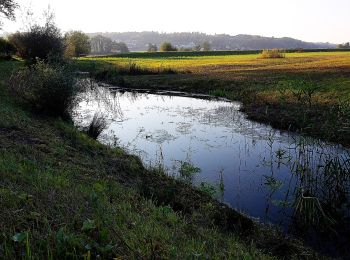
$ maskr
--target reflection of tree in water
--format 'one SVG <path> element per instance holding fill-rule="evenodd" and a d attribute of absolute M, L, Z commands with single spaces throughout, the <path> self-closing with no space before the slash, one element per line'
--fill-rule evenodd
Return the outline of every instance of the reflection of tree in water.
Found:
<path fill-rule="evenodd" d="M 82 79 L 78 81 L 78 83 L 84 91 L 78 95 L 75 103 L 79 104 L 73 110 L 73 117 L 80 118 L 81 123 L 86 124 L 90 122 L 95 112 L 105 115 L 108 121 L 114 121 L 116 118 L 123 119 L 123 111 L 121 110 L 120 103 L 119 95 L 114 92 L 109 91 L 109 89 L 104 87 L 99 86 L 97 83 L 89 79 Z M 84 107 L 80 107 L 79 105 L 83 104 L 80 102 L 84 102 Z"/>

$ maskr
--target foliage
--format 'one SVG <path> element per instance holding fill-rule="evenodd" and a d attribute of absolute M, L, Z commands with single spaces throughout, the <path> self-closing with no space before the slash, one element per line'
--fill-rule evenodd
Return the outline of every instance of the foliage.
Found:
<path fill-rule="evenodd" d="M 164 42 L 162 43 L 161 43 L 160 47 L 160 51 L 163 52 L 170 52 L 177 51 L 177 48 L 172 45 L 172 44 L 168 42 Z"/>
<path fill-rule="evenodd" d="M 112 46 L 111 52 L 125 53 L 129 53 L 130 52 L 128 47 L 127 46 L 124 42 L 114 42 L 113 41 Z"/>
<path fill-rule="evenodd" d="M 202 47 L 202 50 L 205 51 L 210 51 L 211 50 L 211 46 L 209 42 L 204 42 L 201 47 Z"/>
<path fill-rule="evenodd" d="M 20 69 L 11 76 L 10 82 L 13 93 L 20 97 L 34 109 L 41 112 L 54 116 L 60 116 L 68 119 L 71 106 L 72 106 L 76 92 L 77 92 L 74 75 L 71 69 L 66 65 L 62 65 L 58 64 L 50 65 L 39 60 L 36 64 L 31 66 Z"/>
<path fill-rule="evenodd" d="M 282 50 L 276 49 L 273 49 L 269 50 L 263 50 L 261 54 L 260 58 L 266 59 L 273 58 L 271 59 L 278 58 L 285 58 L 285 55 Z"/>
<path fill-rule="evenodd" d="M 194 174 L 201 172 L 201 169 L 193 165 L 192 163 L 184 161 L 179 161 L 180 165 L 179 173 L 181 178 L 182 178 L 187 181 L 190 181 L 192 178 Z"/>
<path fill-rule="evenodd" d="M 182 46 L 191 46 L 193 43 L 200 47 L 196 50 L 199 51 L 203 42 L 209 42 L 212 49 L 223 51 L 232 50 L 257 50 L 278 48 L 285 49 L 299 49 L 301 48 L 306 49 L 335 48 L 335 44 L 325 43 L 314 43 L 306 42 L 291 38 L 287 38 L 265 37 L 253 35 L 236 35 L 234 36 L 226 34 L 219 34 L 211 35 L 203 33 L 193 32 L 184 32 L 166 33 L 145 31 L 143 32 L 114 32 L 102 33 L 102 35 L 114 39 L 118 39 L 125 42 L 132 43 L 129 49 L 133 52 L 142 52 L 146 50 L 148 42 L 159 46 L 163 41 L 175 43 L 179 48 Z"/>
<path fill-rule="evenodd" d="M 65 56 L 68 57 L 77 57 L 83 55 L 89 54 L 91 49 L 89 36 L 84 33 L 80 31 L 72 31 L 67 33 L 66 33 L 64 38 L 65 44 Z"/>
<path fill-rule="evenodd" d="M 206 194 L 212 197 L 215 197 L 217 193 L 217 188 L 213 185 L 212 185 L 209 183 L 205 182 L 201 182 L 200 187 L 199 185 L 199 190 L 200 190 Z"/>
<path fill-rule="evenodd" d="M 41 26 L 37 24 L 30 27 L 28 31 L 22 32 L 17 32 L 9 36 L 9 41 L 16 47 L 18 55 L 29 63 L 35 63 L 38 58 L 45 61 L 50 61 L 55 60 L 57 61 L 62 59 L 64 51 L 64 47 L 63 40 L 60 30 L 56 26 L 53 21 L 53 16 L 48 16 L 44 26 Z"/>
<path fill-rule="evenodd" d="M 13 20 L 15 19 L 15 13 L 14 15 L 15 10 L 18 6 L 18 4 L 13 0 L 1 0 L 0 3 L 0 15 L 1 15 L 8 19 Z M 1 27 L 1 20 L 0 22 L 0 29 Z"/>
<path fill-rule="evenodd" d="M 0 38 L 0 60 L 3 59 L 10 59 L 12 55 L 14 55 L 16 50 L 14 46 L 7 40 L 3 38 Z"/>
<path fill-rule="evenodd" d="M 147 52 L 157 52 L 158 50 L 158 48 L 156 44 L 149 43 L 147 48 Z"/>
<path fill-rule="evenodd" d="M 347 43 L 341 44 L 338 45 L 337 48 L 342 49 L 349 49 L 350 48 L 350 44 L 348 41 Z"/>
<path fill-rule="evenodd" d="M 111 39 L 107 37 L 105 37 L 101 35 L 97 35 L 97 36 L 92 37 L 90 41 L 91 45 L 91 53 L 94 54 L 110 54 L 112 50 L 112 45 L 113 43 Z"/>

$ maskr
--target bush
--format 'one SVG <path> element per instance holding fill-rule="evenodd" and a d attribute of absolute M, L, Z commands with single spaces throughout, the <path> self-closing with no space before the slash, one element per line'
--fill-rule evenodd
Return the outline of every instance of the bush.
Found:
<path fill-rule="evenodd" d="M 285 55 L 282 50 L 278 49 L 273 49 L 271 50 L 263 50 L 263 52 L 262 52 L 260 57 L 264 59 L 275 58 L 285 58 Z"/>
<path fill-rule="evenodd" d="M 10 79 L 10 87 L 14 94 L 21 98 L 35 110 L 53 116 L 60 116 L 65 119 L 69 118 L 70 110 L 72 108 L 76 94 L 78 90 L 78 87 L 75 81 L 74 72 L 66 65 L 59 64 L 51 65 L 39 60 L 36 64 L 29 67 L 22 68 L 13 74 Z"/>
<path fill-rule="evenodd" d="M 0 60 L 6 60 L 11 59 L 11 56 L 15 54 L 16 50 L 15 48 L 10 42 L 3 38 L 0 38 Z"/>
<path fill-rule="evenodd" d="M 158 45 L 149 43 L 147 48 L 147 52 L 157 52 L 158 50 L 157 46 Z"/>
<path fill-rule="evenodd" d="M 177 48 L 173 46 L 172 45 L 171 43 L 167 42 L 163 42 L 160 46 L 160 51 L 164 52 L 177 51 Z"/>
<path fill-rule="evenodd" d="M 41 60 L 48 61 L 55 60 L 53 61 L 62 60 L 64 51 L 64 46 L 63 39 L 61 35 L 60 31 L 50 20 L 43 26 L 35 25 L 30 27 L 29 31 L 23 32 L 17 32 L 13 34 L 9 37 L 9 41 L 16 47 L 17 53 L 20 57 L 27 61 L 29 64 L 35 63 L 38 58 Z"/>

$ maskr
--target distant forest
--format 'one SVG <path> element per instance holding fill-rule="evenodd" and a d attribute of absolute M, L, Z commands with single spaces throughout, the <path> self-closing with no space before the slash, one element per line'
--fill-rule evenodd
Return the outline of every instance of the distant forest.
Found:
<path fill-rule="evenodd" d="M 312 43 L 286 37 L 282 38 L 267 37 L 250 35 L 239 35 L 233 36 L 225 34 L 220 34 L 210 35 L 202 33 L 170 33 L 148 32 L 122 32 L 124 33 L 113 32 L 103 33 L 99 32 L 87 34 L 91 37 L 101 35 L 110 39 L 115 42 L 124 42 L 130 51 L 146 51 L 151 44 L 159 47 L 164 42 L 170 42 L 175 47 L 179 49 L 192 49 L 205 43 L 209 43 L 211 50 L 250 50 L 271 49 L 275 48 L 284 49 L 297 49 L 301 48 L 306 49 L 336 48 L 336 44 L 324 43 Z"/>

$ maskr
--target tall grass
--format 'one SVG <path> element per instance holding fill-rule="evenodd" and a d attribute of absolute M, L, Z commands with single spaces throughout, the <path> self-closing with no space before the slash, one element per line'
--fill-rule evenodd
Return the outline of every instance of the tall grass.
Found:
<path fill-rule="evenodd" d="M 102 114 L 98 113 L 95 113 L 91 122 L 88 127 L 86 131 L 87 135 L 96 140 L 100 135 L 106 128 L 107 126 L 107 122 L 105 118 Z"/>

